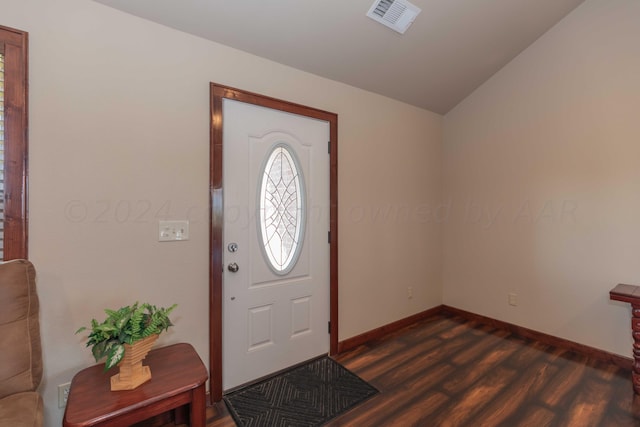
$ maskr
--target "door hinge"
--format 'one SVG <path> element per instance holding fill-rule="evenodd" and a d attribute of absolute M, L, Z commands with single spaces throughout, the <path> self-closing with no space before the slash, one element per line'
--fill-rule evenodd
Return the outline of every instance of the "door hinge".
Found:
<path fill-rule="evenodd" d="M 328 325 L 328 332 L 330 335 L 331 331 L 331 323 L 329 320 Z"/>
<path fill-rule="evenodd" d="M 330 245 L 331 241 L 331 233 L 332 232 L 328 231 L 328 242 Z"/>
<path fill-rule="evenodd" d="M 328 141 L 328 152 L 330 155 L 331 149 L 331 141 Z"/>

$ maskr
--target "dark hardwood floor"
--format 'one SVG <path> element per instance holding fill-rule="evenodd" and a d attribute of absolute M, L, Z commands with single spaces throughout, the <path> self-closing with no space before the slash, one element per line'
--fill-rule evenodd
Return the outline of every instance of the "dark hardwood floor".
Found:
<path fill-rule="evenodd" d="M 514 336 L 507 332 L 450 315 L 442 314 L 405 328 L 381 340 L 363 345 L 335 359 L 382 391 L 366 402 L 330 422 L 328 426 L 533 426 L 640 426 L 640 398 L 633 396 L 630 371 L 571 352 Z M 208 408 L 208 427 L 235 426 L 223 404 Z"/>

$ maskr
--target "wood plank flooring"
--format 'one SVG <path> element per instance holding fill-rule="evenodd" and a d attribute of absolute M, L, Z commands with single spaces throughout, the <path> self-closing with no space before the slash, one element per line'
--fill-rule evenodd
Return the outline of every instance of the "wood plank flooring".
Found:
<path fill-rule="evenodd" d="M 616 366 L 593 360 L 575 353 L 514 336 L 507 332 L 483 325 L 452 315 L 442 314 L 405 328 L 382 340 L 366 344 L 336 357 L 338 361 L 379 389 L 381 393 L 345 414 L 331 421 L 327 426 L 534 426 L 640 426 L 640 398 L 634 396 L 629 372 Z M 208 409 L 208 427 L 226 427 L 235 425 L 222 402 Z"/>

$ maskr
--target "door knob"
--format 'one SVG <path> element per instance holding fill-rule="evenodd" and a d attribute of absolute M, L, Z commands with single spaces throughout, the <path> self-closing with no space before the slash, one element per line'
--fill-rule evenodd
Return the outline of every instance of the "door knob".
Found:
<path fill-rule="evenodd" d="M 238 271 L 239 269 L 239 267 L 237 263 L 233 262 L 234 263 L 230 263 L 227 268 L 228 268 L 229 271 L 234 273 Z"/>

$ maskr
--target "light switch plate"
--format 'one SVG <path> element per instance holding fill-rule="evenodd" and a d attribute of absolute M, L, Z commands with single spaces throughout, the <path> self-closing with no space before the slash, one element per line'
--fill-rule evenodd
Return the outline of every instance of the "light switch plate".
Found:
<path fill-rule="evenodd" d="M 189 239 L 189 220 L 159 220 L 159 242 L 172 241 L 183 241 Z"/>

